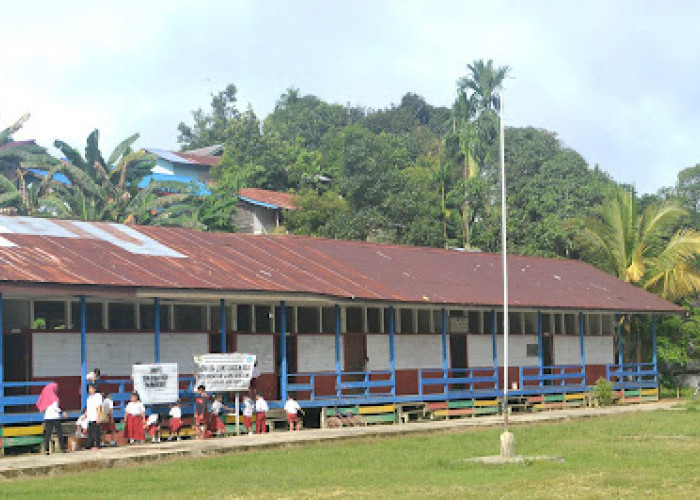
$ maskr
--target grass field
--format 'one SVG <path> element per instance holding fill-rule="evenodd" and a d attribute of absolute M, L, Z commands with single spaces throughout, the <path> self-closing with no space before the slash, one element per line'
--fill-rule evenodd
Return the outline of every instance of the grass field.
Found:
<path fill-rule="evenodd" d="M 517 442 L 517 452 L 528 455 L 554 455 L 564 457 L 566 463 L 536 463 L 528 465 L 487 466 L 464 463 L 461 458 L 497 454 L 499 429 L 485 429 L 397 438 L 374 439 L 307 445 L 300 447 L 162 462 L 149 467 L 128 467 L 53 477 L 0 481 L 0 495 L 50 498 L 91 496 L 96 498 L 155 497 L 179 498 L 206 497 L 380 497 L 551 497 L 648 496 L 681 498 L 700 497 L 700 409 L 691 406 L 679 411 L 660 411 L 513 427 Z"/>

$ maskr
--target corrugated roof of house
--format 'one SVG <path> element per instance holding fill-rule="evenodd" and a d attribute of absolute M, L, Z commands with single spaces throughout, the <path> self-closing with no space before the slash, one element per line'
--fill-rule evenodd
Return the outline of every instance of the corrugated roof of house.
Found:
<path fill-rule="evenodd" d="M 141 226 L 23 217 L 0 216 L 0 290 L 12 291 L 23 287 L 40 285 L 39 291 L 57 286 L 99 294 L 101 289 L 134 294 L 140 289 L 203 291 L 237 293 L 253 292 L 273 296 L 289 295 L 418 303 L 495 307 L 502 306 L 501 260 L 500 255 L 303 237 L 199 232 L 191 229 Z M 512 307 L 521 308 L 680 313 L 684 309 L 579 261 L 531 257 L 509 256 L 509 302 Z"/>
<path fill-rule="evenodd" d="M 295 210 L 292 194 L 274 191 L 256 188 L 241 188 L 238 192 L 238 196 L 246 201 L 275 209 L 280 208 L 291 210 Z"/>

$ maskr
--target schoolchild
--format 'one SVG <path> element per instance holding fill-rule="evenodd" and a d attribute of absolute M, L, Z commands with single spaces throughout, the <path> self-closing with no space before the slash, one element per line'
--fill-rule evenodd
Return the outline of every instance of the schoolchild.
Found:
<path fill-rule="evenodd" d="M 207 428 L 209 416 L 209 404 L 210 398 L 208 394 L 206 394 L 204 385 L 199 385 L 197 388 L 197 392 L 195 395 L 195 435 L 197 439 L 204 439 L 207 435 Z"/>
<path fill-rule="evenodd" d="M 243 420 L 243 424 L 248 431 L 248 435 L 253 435 L 252 422 L 252 417 L 254 410 L 255 406 L 253 402 L 250 397 L 246 395 L 243 399 L 242 408 Z"/>
<path fill-rule="evenodd" d="M 303 411 L 299 404 L 293 399 L 291 395 L 288 395 L 287 401 L 285 403 L 284 408 L 289 426 L 289 430 L 291 431 L 295 430 L 295 426 L 297 431 L 301 429 L 301 423 L 298 414 Z"/>
<path fill-rule="evenodd" d="M 226 430 L 225 425 L 219 415 L 222 409 L 231 410 L 227 406 L 223 405 L 223 400 L 222 395 L 218 394 L 215 398 L 211 405 L 211 411 L 209 423 L 209 430 L 219 436 L 225 434 Z"/>
<path fill-rule="evenodd" d="M 180 433 L 182 426 L 182 413 L 180 400 L 179 400 L 171 406 L 169 414 L 170 417 L 169 422 L 170 435 L 168 439 L 172 441 L 176 437 L 179 442 L 180 438 L 181 440 Z"/>
<path fill-rule="evenodd" d="M 108 442 L 112 446 L 116 446 L 115 435 L 116 429 L 113 417 L 113 401 L 109 392 L 103 392 L 103 417 L 100 425 L 104 440 Z"/>
<path fill-rule="evenodd" d="M 59 398 L 57 394 L 58 388 L 58 384 L 53 382 L 48 384 L 43 388 L 36 405 L 39 411 L 44 412 L 44 453 L 49 455 L 49 444 L 51 436 L 55 430 L 62 451 L 66 453 L 66 445 L 63 439 L 61 420 L 61 416 L 68 416 L 61 409 L 59 405 Z"/>
<path fill-rule="evenodd" d="M 268 405 L 262 396 L 263 395 L 258 394 L 256 398 L 255 408 L 256 416 L 256 433 L 259 434 L 267 432 L 266 423 L 266 414 L 269 409 Z"/>
<path fill-rule="evenodd" d="M 145 408 L 139 397 L 138 393 L 135 392 L 131 394 L 130 402 L 125 406 L 125 437 L 129 440 L 129 444 L 132 444 L 136 442 L 143 442 L 145 439 L 144 429 L 145 421 Z"/>
<path fill-rule="evenodd" d="M 152 412 L 148 417 L 146 423 L 146 431 L 151 437 L 153 443 L 160 443 L 160 427 L 159 416 L 157 412 Z"/>
<path fill-rule="evenodd" d="M 101 394 L 97 390 L 95 385 L 88 385 L 88 396 L 86 404 L 86 411 L 88 423 L 88 439 L 85 447 L 97 450 L 101 444 L 100 427 L 99 423 L 103 406 L 103 399 Z"/>

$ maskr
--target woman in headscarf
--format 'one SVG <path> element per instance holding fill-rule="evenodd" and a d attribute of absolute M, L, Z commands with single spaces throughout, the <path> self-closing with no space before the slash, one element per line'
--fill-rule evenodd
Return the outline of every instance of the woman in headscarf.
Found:
<path fill-rule="evenodd" d="M 57 394 L 58 388 L 58 384 L 53 382 L 48 384 L 43 388 L 36 405 L 39 411 L 44 413 L 44 453 L 49 455 L 49 442 L 55 428 L 62 452 L 66 452 L 66 445 L 63 439 L 61 421 L 62 416 L 68 415 L 59 408 L 59 399 Z"/>

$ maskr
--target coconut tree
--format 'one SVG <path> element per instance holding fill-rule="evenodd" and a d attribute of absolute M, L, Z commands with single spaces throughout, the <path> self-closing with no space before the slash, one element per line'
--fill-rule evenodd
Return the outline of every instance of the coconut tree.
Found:
<path fill-rule="evenodd" d="M 675 301 L 698 293 L 700 289 L 700 272 L 694 264 L 700 252 L 700 233 L 692 229 L 677 229 L 680 219 L 688 213 L 676 203 L 671 201 L 649 206 L 641 212 L 634 194 L 622 187 L 617 187 L 607 198 L 598 215 L 579 221 L 581 227 L 577 240 L 587 257 L 600 268 L 614 274 L 623 280 L 640 286 L 668 300 Z M 641 332 L 637 328 L 637 362 L 641 361 Z M 631 321 L 627 318 L 624 326 L 626 331 L 632 331 Z"/>

